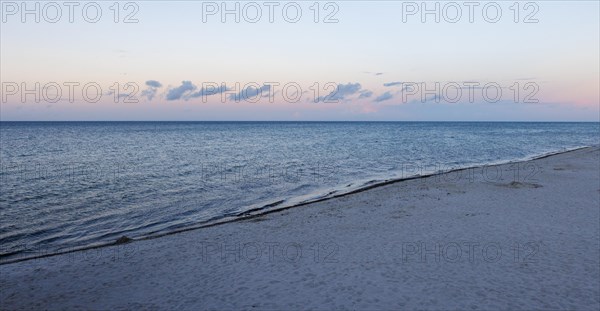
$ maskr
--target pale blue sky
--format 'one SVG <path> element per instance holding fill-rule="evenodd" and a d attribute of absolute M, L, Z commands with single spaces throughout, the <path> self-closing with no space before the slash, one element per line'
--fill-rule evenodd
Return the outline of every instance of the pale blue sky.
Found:
<path fill-rule="evenodd" d="M 139 11 L 135 16 L 140 22 L 131 24 L 115 23 L 109 7 L 112 2 L 101 2 L 103 16 L 97 24 L 85 22 L 76 8 L 73 24 L 64 15 L 57 24 L 31 22 L 21 23 L 18 16 L 9 16 L 1 25 L 1 77 L 3 82 L 29 83 L 97 82 L 106 93 L 113 83 L 134 82 L 140 86 L 138 97 L 149 79 L 162 83 L 152 100 L 141 98 L 138 104 L 113 103 L 110 94 L 95 103 L 87 103 L 79 99 L 72 103 L 65 100 L 54 103 L 21 102 L 18 95 L 11 95 L 1 106 L 1 120 L 578 120 L 599 121 L 599 6 L 597 1 L 538 1 L 537 23 L 515 23 L 510 7 L 514 2 L 498 2 L 504 13 L 497 24 L 486 22 L 476 7 L 473 23 L 469 23 L 465 12 L 458 23 L 428 21 L 422 24 L 419 16 L 409 16 L 407 24 L 402 21 L 402 2 L 385 1 L 373 2 L 360 1 L 338 2 L 337 24 L 314 23 L 310 7 L 314 2 L 298 2 L 304 13 L 298 24 L 286 22 L 276 7 L 273 23 L 269 23 L 264 5 L 261 21 L 255 24 L 243 21 L 222 23 L 217 16 L 209 16 L 206 23 L 202 23 L 202 2 L 137 1 Z M 511 93 L 506 92 L 499 102 L 491 103 L 478 99 L 472 103 L 462 100 L 457 103 L 401 101 L 401 87 L 384 87 L 391 82 L 461 83 L 465 81 L 494 82 L 506 89 L 515 83 L 533 82 L 540 88 L 535 96 L 540 103 L 513 102 Z M 262 97 L 257 103 L 222 101 L 220 95 L 210 96 L 207 103 L 184 92 L 180 99 L 168 100 L 166 93 L 182 85 L 182 81 L 189 81 L 199 90 L 203 82 L 226 83 L 228 87 L 249 82 L 297 83 L 306 92 L 298 103 L 285 102 L 276 86 L 273 103 Z M 308 88 L 315 83 L 361 84 L 337 103 L 313 103 L 313 91 Z M 520 3 L 521 21 L 527 13 Z M 121 7 L 121 19 L 126 14 Z M 323 89 L 319 95 L 328 95 Z"/>

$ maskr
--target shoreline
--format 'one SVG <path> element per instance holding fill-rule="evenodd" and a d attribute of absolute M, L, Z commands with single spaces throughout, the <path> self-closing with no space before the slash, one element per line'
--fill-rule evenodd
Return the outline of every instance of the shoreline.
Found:
<path fill-rule="evenodd" d="M 287 210 L 258 215 L 221 225 L 117 245 L 1 265 L 0 300 L 2 309 L 255 309 L 469 309 L 475 306 L 482 309 L 562 309 L 595 310 L 600 306 L 600 209 L 600 147 L 592 147 L 543 157 L 516 165 L 497 165 L 488 172 L 508 172 L 497 179 L 489 180 L 476 173 L 474 180 L 455 178 L 461 174 L 449 173 L 397 182 Z M 513 175 L 515 167 L 527 168 L 536 167 L 537 176 Z"/>
<path fill-rule="evenodd" d="M 376 188 L 397 183 L 418 179 L 430 178 L 462 171 L 481 168 L 497 167 L 502 165 L 517 164 L 524 163 L 557 155 L 564 154 L 584 149 L 600 148 L 596 145 L 588 145 L 562 149 L 556 151 L 552 151 L 537 155 L 528 156 L 522 159 L 497 161 L 484 164 L 479 164 L 442 171 L 428 173 L 421 175 L 420 174 L 403 177 L 379 180 L 375 179 L 361 184 L 355 188 L 345 192 L 339 192 L 333 188 L 329 189 L 328 193 L 288 205 L 280 205 L 288 200 L 293 200 L 293 198 L 284 199 L 258 207 L 249 209 L 232 216 L 224 216 L 218 219 L 203 221 L 193 225 L 172 231 L 155 234 L 149 234 L 133 238 L 122 235 L 128 239 L 127 243 L 118 241 L 113 242 L 101 242 L 94 244 L 72 248 L 66 250 L 28 257 L 2 260 L 0 255 L 0 266 L 26 261 L 51 257 L 78 252 L 91 250 L 141 241 L 155 239 L 190 231 L 238 222 L 273 213 L 281 212 L 289 209 L 308 205 L 359 193 Z"/>

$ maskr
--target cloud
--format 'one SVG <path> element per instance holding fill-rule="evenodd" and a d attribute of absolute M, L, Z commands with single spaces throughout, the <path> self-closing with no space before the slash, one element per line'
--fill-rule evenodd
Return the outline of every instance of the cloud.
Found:
<path fill-rule="evenodd" d="M 231 94 L 229 98 L 231 100 L 239 101 L 240 100 L 244 100 L 255 97 L 261 95 L 263 91 L 269 91 L 271 87 L 271 85 L 266 84 L 261 87 L 257 88 L 250 86 L 236 94 Z"/>
<path fill-rule="evenodd" d="M 362 90 L 360 93 L 359 99 L 362 98 L 368 98 L 372 96 L 373 94 L 373 92 L 369 90 Z"/>
<path fill-rule="evenodd" d="M 117 96 L 119 98 L 129 98 L 130 96 L 130 94 L 119 93 Z M 108 91 L 104 93 L 103 94 L 103 95 L 112 96 L 114 96 L 115 92 L 113 91 Z"/>
<path fill-rule="evenodd" d="M 388 83 L 384 83 L 383 86 L 388 87 L 400 85 L 403 83 L 401 82 L 390 82 Z"/>
<path fill-rule="evenodd" d="M 194 86 L 191 81 L 182 81 L 182 85 L 178 87 L 170 89 L 168 91 L 166 95 L 166 99 L 169 100 L 176 100 L 181 99 L 184 95 L 184 94 L 192 91 L 196 89 L 196 88 L 195 84 Z"/>
<path fill-rule="evenodd" d="M 372 74 L 376 76 L 379 76 L 385 74 L 382 72 L 377 72 L 363 71 L 362 73 L 368 74 Z"/>
<path fill-rule="evenodd" d="M 232 90 L 224 85 L 220 85 L 222 86 L 204 88 L 204 87 L 197 92 L 190 94 L 189 98 L 190 97 L 194 98 L 197 97 L 206 96 L 210 96 L 223 93 L 224 92 Z"/>
<path fill-rule="evenodd" d="M 393 96 L 389 91 L 377 97 L 374 101 L 377 102 L 381 102 L 393 98 Z"/>
<path fill-rule="evenodd" d="M 158 88 L 162 87 L 162 84 L 159 82 L 155 80 L 149 80 L 145 82 L 146 85 L 150 87 Z"/>
<path fill-rule="evenodd" d="M 428 98 L 428 97 L 426 94 L 424 102 L 421 98 L 422 103 L 434 101 L 437 102 L 443 101 L 443 97 L 434 94 L 434 95 Z"/>
<path fill-rule="evenodd" d="M 141 94 L 142 97 L 146 97 L 150 102 L 153 99 L 156 94 L 157 90 L 156 88 L 149 88 L 147 89 L 142 91 Z"/>
<path fill-rule="evenodd" d="M 360 91 L 361 87 L 360 83 L 350 83 L 346 84 L 338 84 L 337 89 L 325 96 L 321 96 L 316 99 L 315 102 L 324 101 L 332 101 L 343 100 L 352 95 Z"/>
<path fill-rule="evenodd" d="M 157 92 L 157 88 L 163 87 L 161 83 L 155 80 L 149 80 L 144 83 L 148 86 L 148 88 L 142 91 L 141 94 L 142 97 L 146 97 L 150 102 L 153 99 Z"/>

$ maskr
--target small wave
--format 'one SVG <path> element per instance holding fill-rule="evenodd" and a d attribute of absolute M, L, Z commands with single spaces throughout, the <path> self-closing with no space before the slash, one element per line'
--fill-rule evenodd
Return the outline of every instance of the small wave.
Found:
<path fill-rule="evenodd" d="M 241 217 L 242 216 L 246 216 L 254 212 L 263 210 L 275 207 L 285 202 L 285 200 L 280 200 L 275 202 L 267 204 L 257 208 L 252 208 L 237 214 L 235 216 Z"/>

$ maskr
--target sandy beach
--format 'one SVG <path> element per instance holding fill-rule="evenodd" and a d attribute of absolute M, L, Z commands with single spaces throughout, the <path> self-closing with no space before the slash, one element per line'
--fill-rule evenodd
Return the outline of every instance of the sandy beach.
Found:
<path fill-rule="evenodd" d="M 1 265 L 0 310 L 65 309 L 228 309 L 277 310 L 324 309 L 424 309 L 599 310 L 600 299 L 600 148 L 592 147 L 524 162 L 468 169 L 429 177 L 398 182 L 352 194 L 243 220 L 147 240 Z"/>

